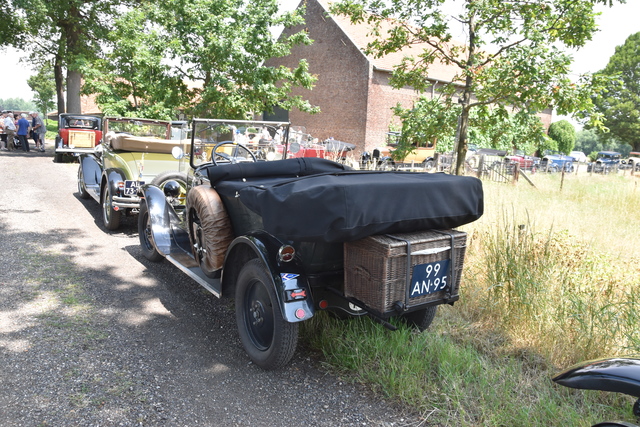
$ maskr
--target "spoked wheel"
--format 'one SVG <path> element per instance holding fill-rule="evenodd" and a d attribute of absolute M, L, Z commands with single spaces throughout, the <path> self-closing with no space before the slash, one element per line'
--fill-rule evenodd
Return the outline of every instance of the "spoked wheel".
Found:
<path fill-rule="evenodd" d="M 437 306 L 429 306 L 429 307 L 415 311 L 407 313 L 402 315 L 401 318 L 404 321 L 409 325 L 414 327 L 421 331 L 421 332 L 429 328 L 435 317 L 437 310 Z"/>
<path fill-rule="evenodd" d="M 296 350 L 298 335 L 298 323 L 290 323 L 285 321 L 280 310 L 271 277 L 259 259 L 253 259 L 245 264 L 238 277 L 235 296 L 237 326 L 242 344 L 250 358 L 254 363 L 264 369 L 269 370 L 281 367 L 288 363 Z"/>
<path fill-rule="evenodd" d="M 166 171 L 157 175 L 151 182 L 152 185 L 155 185 L 164 190 L 165 185 L 170 181 L 174 181 L 177 182 L 180 188 L 180 193 L 176 199 L 179 203 L 179 204 L 184 205 L 186 200 L 187 184 L 187 177 L 186 173 L 182 172 L 172 171 Z"/>
<path fill-rule="evenodd" d="M 194 255 L 201 269 L 206 276 L 215 279 L 217 270 L 209 267 L 206 261 L 207 255 L 207 246 L 205 230 L 203 229 L 201 221 L 197 213 L 194 209 L 191 209 L 189 213 L 189 218 L 190 232 Z"/>
<path fill-rule="evenodd" d="M 103 216 L 103 220 L 105 227 L 109 230 L 117 230 L 120 224 L 121 214 L 120 212 L 113 209 L 111 190 L 108 182 L 103 186 L 103 190 L 101 193 L 101 203 Z"/>
<path fill-rule="evenodd" d="M 149 212 L 146 200 L 142 200 L 140 207 L 138 221 L 138 230 L 141 250 L 145 258 L 153 262 L 160 262 L 164 257 L 157 251 L 152 232 Z"/>
<path fill-rule="evenodd" d="M 425 160 L 423 163 L 424 169 L 426 171 L 430 171 L 434 168 L 435 164 L 434 160 L 430 159 L 429 160 Z"/>
<path fill-rule="evenodd" d="M 78 189 L 79 197 L 83 199 L 87 199 L 91 197 L 90 196 L 86 189 L 83 173 L 82 167 L 80 164 L 78 171 L 77 183 Z"/>

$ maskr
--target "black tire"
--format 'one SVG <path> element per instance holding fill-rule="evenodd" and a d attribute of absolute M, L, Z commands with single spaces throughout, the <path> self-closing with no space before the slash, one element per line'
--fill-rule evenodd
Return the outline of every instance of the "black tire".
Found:
<path fill-rule="evenodd" d="M 430 171 L 434 168 L 435 164 L 435 163 L 433 159 L 429 159 L 424 161 L 424 170 L 426 171 Z"/>
<path fill-rule="evenodd" d="M 54 160 L 55 163 L 62 163 L 63 161 L 63 153 L 55 153 Z M 56 138 L 54 144 L 54 153 L 56 148 L 57 148 L 61 141 L 60 136 L 56 136 Z"/>
<path fill-rule="evenodd" d="M 171 171 L 166 171 L 156 175 L 150 184 L 157 186 L 161 189 L 163 189 L 167 182 L 172 180 L 178 182 L 181 188 L 180 196 L 178 198 L 180 204 L 184 205 L 186 200 L 187 178 L 187 174 L 183 172 Z"/>
<path fill-rule="evenodd" d="M 101 194 L 101 201 L 103 221 L 106 228 L 112 231 L 118 229 L 120 225 L 121 213 L 113 209 L 112 202 L 111 190 L 108 181 L 103 187 Z"/>
<path fill-rule="evenodd" d="M 82 166 L 81 164 L 78 169 L 78 173 L 77 182 L 79 197 L 82 199 L 89 199 L 90 197 L 89 193 L 87 192 L 84 180 Z"/>
<path fill-rule="evenodd" d="M 151 225 L 148 207 L 146 200 L 142 200 L 140 206 L 138 221 L 138 229 L 140 245 L 143 256 L 151 262 L 160 262 L 164 257 L 157 251 L 151 230 Z"/>
<path fill-rule="evenodd" d="M 404 314 L 400 317 L 404 322 L 410 326 L 414 327 L 421 331 L 421 332 L 429 328 L 434 319 L 437 312 L 438 305 L 434 305 L 426 308 Z"/>
<path fill-rule="evenodd" d="M 280 310 L 272 280 L 262 263 L 259 259 L 252 259 L 244 265 L 239 274 L 236 285 L 235 298 L 237 327 L 243 347 L 254 364 L 266 370 L 278 369 L 288 363 L 295 352 L 298 338 L 298 323 L 292 323 L 285 321 Z"/>

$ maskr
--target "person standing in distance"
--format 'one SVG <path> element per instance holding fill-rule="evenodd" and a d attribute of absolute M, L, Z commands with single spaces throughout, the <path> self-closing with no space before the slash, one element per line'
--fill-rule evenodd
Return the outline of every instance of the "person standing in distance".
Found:
<path fill-rule="evenodd" d="M 46 131 L 46 127 L 43 120 L 39 117 L 38 112 L 31 112 L 32 120 L 32 130 L 36 138 L 35 143 L 36 141 L 36 150 L 43 152 L 45 151 L 44 147 L 44 143 Z"/>
<path fill-rule="evenodd" d="M 6 147 L 4 147 L 10 151 L 13 151 L 15 146 L 14 141 L 16 129 L 13 112 L 7 112 L 4 121 L 4 130 L 7 137 Z"/>
<path fill-rule="evenodd" d="M 26 113 L 22 113 L 20 118 L 17 123 L 17 135 L 22 145 L 23 151 L 28 152 L 31 150 L 29 148 L 28 133 L 30 126 L 30 122 L 26 119 L 27 115 Z"/>

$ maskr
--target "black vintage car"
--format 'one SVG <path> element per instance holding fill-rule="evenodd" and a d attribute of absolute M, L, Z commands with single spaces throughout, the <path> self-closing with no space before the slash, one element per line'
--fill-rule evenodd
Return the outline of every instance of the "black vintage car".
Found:
<path fill-rule="evenodd" d="M 309 319 L 319 310 L 329 310 L 339 316 L 370 316 L 391 328 L 390 317 L 399 317 L 423 330 L 431 324 L 438 304 L 452 304 L 457 300 L 467 234 L 452 229 L 478 219 L 483 213 L 483 196 L 481 183 L 477 178 L 436 174 L 401 172 L 356 171 L 342 164 L 319 158 L 297 158 L 258 162 L 250 149 L 235 140 L 238 128 L 245 126 L 262 126 L 286 136 L 290 124 L 283 122 L 247 122 L 203 119 L 193 119 L 189 154 L 176 147 L 174 155 L 188 165 L 186 204 L 174 202 L 181 192 L 179 183 L 166 183 L 163 189 L 152 185 L 143 186 L 138 227 L 142 252 L 151 261 L 168 260 L 190 277 L 218 297 L 229 295 L 235 298 L 237 324 L 242 343 L 251 360 L 264 369 L 279 368 L 289 361 L 296 348 L 299 322 Z"/>

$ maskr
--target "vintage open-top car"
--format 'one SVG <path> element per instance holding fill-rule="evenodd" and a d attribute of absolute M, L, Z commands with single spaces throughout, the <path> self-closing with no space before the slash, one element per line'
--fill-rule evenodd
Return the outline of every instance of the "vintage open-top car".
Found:
<path fill-rule="evenodd" d="M 101 142 L 93 149 L 79 151 L 80 159 L 77 182 L 80 198 L 93 198 L 101 205 L 104 225 L 108 230 L 115 230 L 119 228 L 122 215 L 137 214 L 140 204 L 138 190 L 144 183 L 153 183 L 161 187 L 168 181 L 183 183 L 181 188 L 186 189 L 186 174 L 179 169 L 181 164 L 171 154 L 173 147 L 185 142 L 182 138 L 176 139 L 176 125 L 168 121 L 146 119 L 106 117 L 103 123 L 103 134 Z M 173 131 L 174 139 L 170 139 Z"/>
<path fill-rule="evenodd" d="M 287 131 L 289 124 L 285 122 L 242 122 L 194 118 L 188 154 L 176 147 L 173 154 L 188 166 L 186 204 L 175 202 L 182 195 L 180 182 L 167 182 L 163 189 L 151 184 L 143 186 L 138 225 L 142 254 L 151 261 L 168 260 L 214 295 L 235 297 L 236 321 L 242 343 L 252 362 L 265 369 L 281 367 L 289 361 L 296 348 L 299 322 L 309 319 L 319 310 L 328 310 L 339 316 L 369 315 L 391 328 L 390 318 L 397 317 L 424 330 L 430 325 L 439 304 L 452 304 L 457 300 L 467 235 L 452 228 L 477 220 L 483 213 L 482 183 L 473 177 L 404 172 L 358 171 L 339 163 L 319 158 L 295 158 L 259 162 L 250 148 L 234 140 L 234 128 L 247 125 L 266 126 Z"/>

